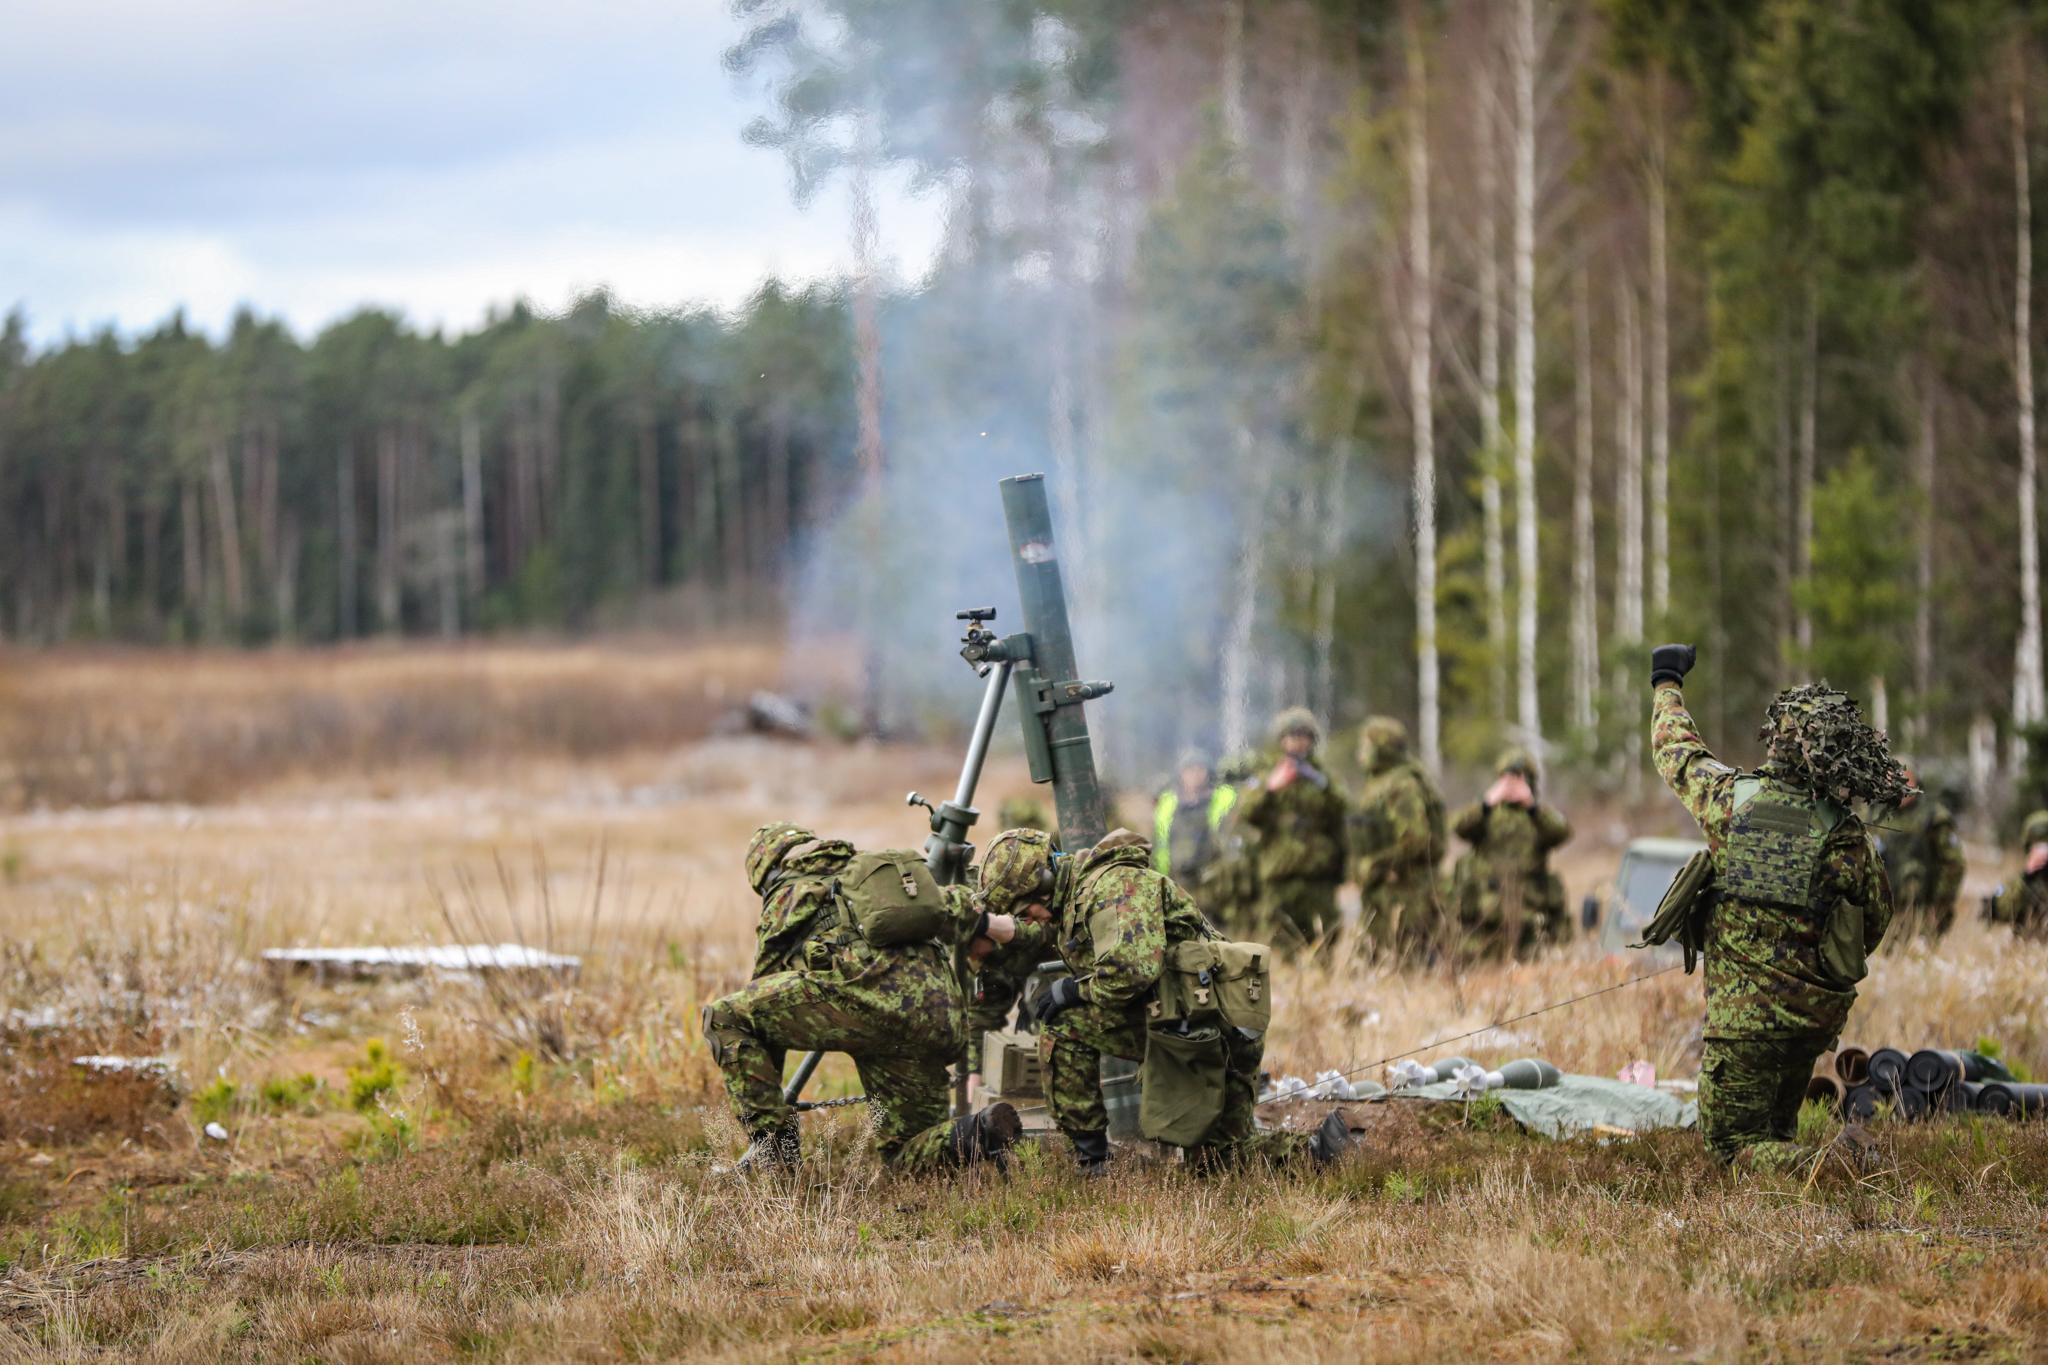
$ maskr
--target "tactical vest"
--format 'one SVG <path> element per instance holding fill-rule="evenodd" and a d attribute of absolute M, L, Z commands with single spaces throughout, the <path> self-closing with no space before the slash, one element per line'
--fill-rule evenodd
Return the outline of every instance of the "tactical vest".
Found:
<path fill-rule="evenodd" d="M 1749 902 L 1802 909 L 1810 904 L 1812 880 L 1822 847 L 1844 814 L 1839 807 L 1805 789 L 1763 776 L 1743 776 L 1736 780 L 1730 833 L 1719 857 L 1720 885 L 1725 896 Z"/>

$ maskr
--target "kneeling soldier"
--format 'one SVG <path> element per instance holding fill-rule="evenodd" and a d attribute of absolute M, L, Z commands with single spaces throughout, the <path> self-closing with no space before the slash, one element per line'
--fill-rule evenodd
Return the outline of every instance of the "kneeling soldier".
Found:
<path fill-rule="evenodd" d="M 1187 954 L 1183 945 L 1209 947 L 1220 972 L 1230 949 L 1252 951 L 1253 977 L 1263 984 L 1264 945 L 1228 945 L 1183 890 L 1154 869 L 1147 843 L 1129 830 L 1116 830 L 1092 848 L 1055 856 L 1048 836 L 1032 830 L 1009 830 L 992 839 L 980 873 L 982 911 L 1046 924 L 1072 976 L 1060 979 L 1036 998 L 1049 1109 L 1085 1172 L 1103 1172 L 1109 1155 L 1107 1110 L 1101 1090 L 1099 1066 L 1102 1055 L 1144 1060 L 1142 1124 L 1148 1136 L 1188 1149 L 1190 1160 L 1207 1163 L 1260 1157 L 1279 1160 L 1306 1155 L 1320 1164 L 1333 1161 L 1352 1141 L 1344 1114 L 1334 1112 L 1313 1136 L 1255 1131 L 1254 1108 L 1264 1032 L 1235 1024 L 1213 1010 L 1197 1013 L 1161 1009 L 1163 980 Z M 1205 976 L 1199 988 L 1173 990 L 1178 1003 L 1209 1002 L 1212 981 Z M 1197 1027 L 1170 1034 L 1168 1012 Z"/>
<path fill-rule="evenodd" d="M 932 879 L 919 854 L 907 851 L 859 853 L 846 841 L 822 839 L 795 824 L 774 824 L 756 831 L 746 858 L 750 883 L 763 898 L 754 981 L 704 1009 L 704 1031 L 724 1076 L 735 1115 L 755 1143 L 741 1166 L 792 1165 L 798 1153 L 795 1120 L 780 1081 L 787 1051 L 839 1051 L 853 1057 L 868 1098 L 877 1152 L 891 1166 L 931 1169 L 1002 1157 L 1022 1129 L 1014 1108 L 1001 1102 L 971 1116 L 949 1120 L 946 1067 L 960 1054 L 965 1009 L 952 946 L 964 936 L 982 953 L 1014 928 L 1008 917 L 979 917 L 964 894 L 947 895 Z"/>

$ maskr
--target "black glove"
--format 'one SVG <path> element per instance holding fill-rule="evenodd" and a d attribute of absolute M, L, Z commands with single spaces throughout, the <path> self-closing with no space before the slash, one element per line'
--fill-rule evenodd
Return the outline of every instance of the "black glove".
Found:
<path fill-rule="evenodd" d="M 1681 683 L 1696 661 L 1697 649 L 1693 644 L 1664 644 L 1652 649 L 1650 680 L 1653 689 L 1664 682 Z"/>
<path fill-rule="evenodd" d="M 1034 1006 L 1034 1017 L 1040 1025 L 1047 1023 L 1062 1011 L 1080 1002 L 1081 997 L 1078 983 L 1071 977 L 1061 977 L 1037 997 Z"/>

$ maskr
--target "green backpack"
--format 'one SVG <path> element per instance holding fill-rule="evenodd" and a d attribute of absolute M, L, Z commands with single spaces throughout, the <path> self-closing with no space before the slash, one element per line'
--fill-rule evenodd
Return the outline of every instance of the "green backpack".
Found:
<path fill-rule="evenodd" d="M 950 926 L 947 908 L 941 891 L 922 854 L 909 850 L 879 850 L 857 853 L 833 882 L 834 896 L 852 927 L 872 946 L 884 948 L 931 941 L 944 935 Z"/>

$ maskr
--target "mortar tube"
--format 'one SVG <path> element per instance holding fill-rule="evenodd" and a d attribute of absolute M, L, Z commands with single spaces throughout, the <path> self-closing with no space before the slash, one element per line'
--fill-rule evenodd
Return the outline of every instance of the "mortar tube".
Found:
<path fill-rule="evenodd" d="M 999 483 L 1022 610 L 1023 626 L 1032 641 L 1032 666 L 1044 683 L 1057 684 L 1080 680 L 1043 473 L 1006 478 Z M 1086 717 L 1081 702 L 1071 701 L 1042 716 L 1020 705 L 1020 722 L 1025 726 L 1043 725 L 1052 761 L 1052 786 L 1062 847 L 1075 850 L 1093 845 L 1107 833 L 1108 812 L 1096 772 Z"/>

